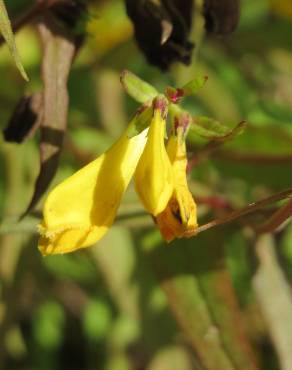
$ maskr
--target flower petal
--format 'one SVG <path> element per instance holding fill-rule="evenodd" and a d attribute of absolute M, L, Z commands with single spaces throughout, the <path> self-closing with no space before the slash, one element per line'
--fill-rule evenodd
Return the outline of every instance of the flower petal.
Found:
<path fill-rule="evenodd" d="M 138 135 L 128 139 L 127 132 L 106 152 L 60 184 L 49 194 L 44 206 L 44 219 L 39 228 L 41 236 L 39 243 L 39 248 L 43 255 L 50 254 L 65 253 L 94 244 L 104 235 L 112 224 L 122 197 L 134 172 L 147 140 L 147 129 Z"/>
<path fill-rule="evenodd" d="M 193 236 L 198 225 L 197 224 L 197 215 L 196 206 L 193 197 L 188 188 L 186 173 L 187 162 L 185 141 L 182 133 L 177 135 L 172 135 L 169 140 L 167 146 L 167 151 L 172 165 L 174 177 L 174 191 L 170 200 L 167 206 L 156 218 L 156 222 L 164 239 L 170 241 L 175 238 Z"/>
<path fill-rule="evenodd" d="M 148 139 L 144 150 L 139 161 L 135 174 L 135 183 L 137 192 L 147 211 L 155 216 L 164 210 L 173 192 L 173 182 L 172 169 L 165 147 L 164 141 L 166 120 L 165 122 L 165 110 L 166 105 L 163 107 L 164 102 L 158 98 L 154 105 L 154 111 L 148 134 Z"/>

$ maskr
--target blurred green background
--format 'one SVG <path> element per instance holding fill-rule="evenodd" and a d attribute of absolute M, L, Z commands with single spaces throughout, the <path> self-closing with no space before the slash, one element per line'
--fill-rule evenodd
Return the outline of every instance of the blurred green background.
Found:
<path fill-rule="evenodd" d="M 265 370 L 292 369 L 292 225 L 288 223 L 275 235 L 265 235 L 256 241 L 252 229 L 253 224 L 268 217 L 277 208 L 274 204 L 253 217 L 212 229 L 188 240 L 180 240 L 167 245 L 153 226 L 152 219 L 143 210 L 131 186 L 123 200 L 115 226 L 96 246 L 70 255 L 42 257 L 37 249 L 36 217 L 29 216 L 17 224 L 16 219 L 25 209 L 32 195 L 34 182 L 39 170 L 38 140 L 37 136 L 20 145 L 5 143 L 0 137 L 0 211 L 2 223 L 0 230 L 0 369 L 15 370 L 99 369 L 103 370 L 247 370 L 260 369 Z M 196 97 L 188 98 L 185 106 L 194 114 L 205 114 L 232 126 L 244 119 L 249 123 L 243 134 L 202 158 L 191 172 L 190 187 L 199 205 L 198 215 L 200 224 L 290 187 L 292 180 L 292 16 L 273 1 L 274 7 L 266 0 L 243 0 L 240 23 L 234 34 L 224 37 L 207 36 L 201 40 L 191 66 L 175 66 L 166 74 L 148 64 L 136 45 L 123 0 L 93 1 L 91 12 L 95 15 L 88 26 L 89 36 L 74 64 L 69 81 L 70 104 L 68 130 L 58 172 L 54 185 L 106 149 L 121 133 L 138 105 L 124 93 L 118 80 L 122 69 L 129 69 L 162 91 L 167 85 L 180 86 L 197 76 L 208 75 L 208 82 Z M 35 27 L 24 27 L 15 38 L 30 82 L 25 84 L 15 67 L 6 47 L 2 46 L 0 52 L 0 126 L 4 128 L 18 100 L 23 94 L 35 91 L 41 86 L 40 67 L 42 53 Z M 32 2 L 22 0 L 6 1 L 11 19 L 16 18 Z M 206 142 L 196 137 L 189 136 L 189 156 L 200 155 Z"/>

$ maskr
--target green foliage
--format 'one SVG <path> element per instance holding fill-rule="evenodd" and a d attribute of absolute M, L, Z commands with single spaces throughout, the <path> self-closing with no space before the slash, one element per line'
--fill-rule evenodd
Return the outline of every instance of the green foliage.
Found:
<path fill-rule="evenodd" d="M 89 301 L 85 308 L 83 319 L 83 326 L 86 337 L 93 341 L 99 341 L 105 337 L 109 328 L 111 320 L 111 314 L 108 307 L 107 303 L 100 300 L 93 300 Z"/>
<path fill-rule="evenodd" d="M 183 92 L 184 92 L 184 96 L 194 95 L 198 93 L 203 87 L 207 81 L 208 78 L 206 77 L 198 77 L 185 84 L 182 88 Z"/>
<path fill-rule="evenodd" d="M 56 176 L 52 187 L 106 150 L 133 118 L 127 135 L 134 136 L 146 126 L 152 109 L 137 112 L 138 103 L 144 103 L 173 86 L 171 93 L 177 93 L 176 86 L 186 90 L 178 105 L 170 103 L 170 114 L 175 115 L 186 109 L 194 119 L 187 141 L 189 160 L 189 183 L 198 207 L 199 226 L 212 225 L 209 229 L 189 239 L 183 239 L 167 244 L 163 241 L 152 220 L 141 207 L 132 185 L 123 199 L 115 227 L 95 246 L 72 254 L 42 258 L 37 250 L 37 225 L 42 203 L 29 216 L 18 223 L 18 218 L 28 204 L 39 169 L 39 135 L 27 137 L 22 145 L 7 143 L 0 137 L 0 288 L 0 370 L 57 369 L 144 370 L 289 370 L 292 364 L 284 365 L 290 358 L 291 320 L 292 244 L 291 216 L 267 237 L 258 239 L 258 227 L 269 220 L 291 200 L 291 192 L 242 217 L 233 217 L 242 209 L 292 187 L 292 141 L 292 75 L 291 20 L 272 9 L 268 0 L 243 0 L 240 23 L 236 31 L 226 37 L 203 36 L 203 30 L 199 30 L 200 15 L 196 13 L 193 32 L 197 41 L 193 61 L 189 67 L 174 65 L 166 74 L 149 65 L 133 39 L 132 28 L 122 0 L 89 1 L 89 13 L 97 15 L 87 25 L 88 36 L 76 56 L 68 79 L 54 95 L 69 92 L 68 126 Z M 5 46 L 0 49 L 0 125 L 3 130 L 23 92 L 30 96 L 43 87 L 43 76 L 39 75 L 44 56 L 33 21 L 31 26 L 18 30 L 17 45 L 30 78 L 27 86 L 19 77 Z M 34 6 L 33 1 L 15 0 L 6 3 L 11 20 L 19 19 Z M 10 48 L 15 48 L 6 15 L 1 9 L 1 24 L 10 40 Z M 57 65 L 46 59 L 46 69 L 58 79 Z M 70 62 L 55 47 L 55 57 Z M 52 126 L 65 117 L 50 117 Z M 213 220 L 226 220 L 212 229 Z M 21 130 L 28 120 L 19 119 Z M 56 115 L 67 107 L 61 106 L 55 111 Z M 52 145 L 48 134 L 44 145 Z M 47 103 L 48 114 L 52 111 Z"/>
<path fill-rule="evenodd" d="M 36 342 L 39 347 L 48 350 L 53 350 L 57 348 L 61 345 L 63 338 L 63 330 L 65 315 L 62 306 L 56 302 L 52 301 L 48 301 L 39 307 L 34 316 L 33 327 L 33 332 L 34 338 Z"/>

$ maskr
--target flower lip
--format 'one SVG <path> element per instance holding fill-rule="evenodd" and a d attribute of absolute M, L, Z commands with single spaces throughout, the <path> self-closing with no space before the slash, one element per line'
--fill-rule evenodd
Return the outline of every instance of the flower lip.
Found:
<path fill-rule="evenodd" d="M 191 121 L 191 117 L 187 115 L 181 115 L 176 117 L 175 116 L 173 130 L 167 144 L 167 152 L 172 166 L 174 182 L 174 190 L 170 199 L 166 207 L 161 213 L 156 216 L 155 221 L 164 239 L 169 242 L 175 238 L 188 237 L 193 236 L 198 226 L 197 221 L 197 214 L 196 205 L 188 187 L 186 175 L 187 166 L 186 147 L 185 140 L 186 132 Z"/>

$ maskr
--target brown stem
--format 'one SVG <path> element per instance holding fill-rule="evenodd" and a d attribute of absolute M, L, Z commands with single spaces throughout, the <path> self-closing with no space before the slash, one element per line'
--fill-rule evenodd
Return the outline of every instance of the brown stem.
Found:
<path fill-rule="evenodd" d="M 271 218 L 256 228 L 257 233 L 269 233 L 273 232 L 282 224 L 292 216 L 292 200 L 291 198 L 288 202 L 274 213 Z"/>
<path fill-rule="evenodd" d="M 234 211 L 223 217 L 218 219 L 213 220 L 209 222 L 198 227 L 194 235 L 196 235 L 201 232 L 205 231 L 216 226 L 222 225 L 226 223 L 230 222 L 254 212 L 259 210 L 268 205 L 272 203 L 286 198 L 291 197 L 292 192 L 292 188 L 283 191 L 266 198 L 255 203 L 251 203 L 246 207 L 242 209 Z M 191 236 L 193 235 L 188 235 Z"/>

